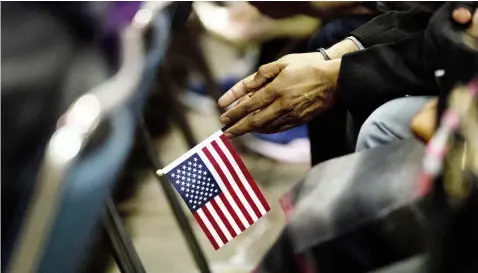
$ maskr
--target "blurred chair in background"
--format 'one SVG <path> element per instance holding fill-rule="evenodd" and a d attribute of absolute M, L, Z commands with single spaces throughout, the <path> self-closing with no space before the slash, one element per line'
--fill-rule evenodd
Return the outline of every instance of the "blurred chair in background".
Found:
<path fill-rule="evenodd" d="M 130 148 L 134 130 L 133 109 L 126 101 L 141 75 L 143 57 L 141 41 L 134 31 L 120 36 L 121 30 L 129 24 L 140 4 L 132 3 L 116 22 L 107 21 L 113 6 L 105 3 L 61 3 L 52 5 L 45 3 L 2 4 L 2 131 L 2 146 L 10 148 L 2 151 L 2 186 L 2 262 L 2 268 L 15 272 L 75 272 L 86 253 L 93 230 L 104 211 L 105 201 Z M 88 117 L 96 119 L 99 112 L 90 96 L 73 107 L 68 107 L 89 90 L 94 90 L 101 99 L 101 110 L 107 117 L 86 148 L 86 152 L 74 165 L 69 162 L 86 143 L 76 138 L 78 134 L 89 139 L 91 121 Z M 107 47 L 101 42 L 108 34 L 115 37 Z M 58 122 L 58 117 L 68 109 L 74 112 Z M 112 88 L 117 92 L 107 94 L 108 87 Z M 54 138 L 49 137 L 56 131 Z"/>
<path fill-rule="evenodd" d="M 121 173 L 134 171 L 127 167 L 123 170 L 134 141 L 134 137 L 159 64 L 164 55 L 169 36 L 169 28 L 176 11 L 180 14 L 185 10 L 176 9 L 177 5 L 169 5 L 169 11 L 156 16 L 162 5 L 139 10 L 141 2 L 113 3 L 63 3 L 52 5 L 44 3 L 9 3 L 2 6 L 2 147 L 2 261 L 2 269 L 11 272 L 79 272 L 87 253 L 116 180 Z M 122 261 L 120 250 L 114 243 L 129 241 L 112 202 L 108 201 L 107 228 L 117 262 L 123 272 L 145 272 L 136 256 Z M 123 233 L 110 234 L 112 225 L 123 229 Z M 195 239 L 189 226 L 188 242 Z M 180 223 L 183 229 L 187 222 L 183 214 Z M 180 207 L 176 201 L 174 211 L 178 217 Z M 197 258 L 201 253 L 197 248 L 192 252 Z M 156 154 L 152 152 L 150 160 L 157 161 Z M 209 272 L 203 262 L 201 272 Z M 149 163 L 150 170 L 159 166 Z M 152 19 L 153 27 L 146 33 Z M 131 242 L 128 247 L 134 252 Z M 136 263 L 136 268 L 127 267 Z"/>

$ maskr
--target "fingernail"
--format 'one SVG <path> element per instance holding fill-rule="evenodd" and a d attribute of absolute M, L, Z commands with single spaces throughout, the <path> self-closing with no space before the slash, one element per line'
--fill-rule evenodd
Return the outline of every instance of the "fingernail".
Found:
<path fill-rule="evenodd" d="M 232 121 L 231 120 L 230 118 L 226 116 L 222 116 L 220 119 L 220 121 L 224 124 L 228 124 Z"/>
<path fill-rule="evenodd" d="M 229 133 L 224 133 L 224 135 L 228 138 L 232 138 L 235 136 L 233 134 Z"/>
<path fill-rule="evenodd" d="M 224 107 L 222 106 L 226 103 L 223 102 L 226 100 L 222 97 L 220 98 L 219 98 L 217 102 L 219 106 Z"/>

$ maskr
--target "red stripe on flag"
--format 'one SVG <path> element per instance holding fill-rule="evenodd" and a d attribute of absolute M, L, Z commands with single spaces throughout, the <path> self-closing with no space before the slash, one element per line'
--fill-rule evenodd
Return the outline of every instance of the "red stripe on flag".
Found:
<path fill-rule="evenodd" d="M 245 166 L 240 157 L 230 143 L 227 138 L 223 135 L 221 135 L 220 138 L 233 157 L 239 167 L 247 180 L 249 183 L 252 189 L 263 206 L 265 208 L 266 212 L 270 210 L 270 207 L 267 202 L 248 170 Z"/>
<path fill-rule="evenodd" d="M 213 246 L 215 250 L 219 249 L 219 247 L 213 236 L 212 236 L 210 232 L 207 228 L 199 215 L 196 210 L 193 214 L 196 220 L 207 237 Z"/>
<path fill-rule="evenodd" d="M 261 218 L 261 214 L 259 210 L 249 194 L 248 193 L 240 179 L 229 161 L 215 140 L 211 144 L 218 154 L 226 166 L 243 195 L 244 196 L 258 218 Z"/>
<path fill-rule="evenodd" d="M 232 187 L 228 181 L 225 175 L 222 171 L 220 167 L 206 147 L 205 146 L 202 150 L 215 169 L 219 175 L 224 184 L 231 195 L 234 201 L 241 211 L 249 224 L 250 225 L 254 224 L 251 217 L 247 211 L 244 206 L 240 201 Z"/>
<path fill-rule="evenodd" d="M 202 209 L 205 215 L 219 236 L 221 240 L 224 244 L 228 242 L 228 241 L 222 230 L 211 214 L 211 213 L 207 207 L 208 206 L 203 206 Z"/>
<path fill-rule="evenodd" d="M 224 224 L 229 232 L 233 238 L 237 236 L 236 232 L 234 230 L 231 225 L 229 221 L 226 217 L 217 203 L 215 199 L 213 199 L 212 201 L 211 199 L 211 204 L 221 220 Z"/>
<path fill-rule="evenodd" d="M 245 228 L 238 216 L 227 199 L 223 193 L 222 194 L 221 192 L 220 197 L 224 205 L 231 215 L 235 222 L 238 226 L 241 231 L 245 230 Z"/>

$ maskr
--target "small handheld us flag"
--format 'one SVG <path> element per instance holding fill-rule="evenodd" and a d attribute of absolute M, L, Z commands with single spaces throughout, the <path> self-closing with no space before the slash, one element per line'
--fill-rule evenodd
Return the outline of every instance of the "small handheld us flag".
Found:
<path fill-rule="evenodd" d="M 221 130 L 219 130 L 192 149 L 158 172 L 159 175 L 166 175 L 169 181 L 174 187 L 187 205 L 205 234 L 213 246 L 217 250 L 237 236 L 267 213 L 271 209 L 243 162 Z"/>

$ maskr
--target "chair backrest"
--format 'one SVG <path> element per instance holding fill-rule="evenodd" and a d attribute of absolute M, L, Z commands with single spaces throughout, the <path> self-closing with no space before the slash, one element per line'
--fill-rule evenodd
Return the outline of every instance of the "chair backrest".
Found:
<path fill-rule="evenodd" d="M 75 272 L 87 246 L 90 242 L 93 229 L 101 218 L 104 211 L 104 206 L 116 177 L 127 156 L 132 144 L 134 132 L 154 71 L 162 58 L 166 46 L 171 17 L 163 14 L 156 16 L 160 9 L 143 8 L 137 12 L 131 24 L 122 29 L 119 36 L 121 48 L 120 53 L 121 65 L 117 73 L 78 98 L 68 109 L 58 122 L 57 127 L 47 144 L 36 181 L 32 187 L 30 200 L 24 203 L 25 213 L 21 218 L 18 235 L 12 244 L 11 254 L 7 260 L 7 272 L 21 273 L 40 272 Z M 149 27 L 154 27 L 152 49 L 147 56 L 144 52 L 143 36 Z"/>
<path fill-rule="evenodd" d="M 74 3 L 66 7 L 61 3 L 57 5 L 46 3 L 2 3 L 2 95 L 2 223 L 2 270 L 9 258 L 16 240 L 19 228 L 22 223 L 27 204 L 33 192 L 37 171 L 41 163 L 44 151 L 50 137 L 53 133 L 59 116 L 65 111 L 72 102 L 87 90 L 108 78 L 110 73 L 105 57 L 99 51 L 94 41 L 102 29 L 100 17 L 102 12 L 94 14 L 83 11 L 97 7 L 101 12 L 101 6 L 93 3 Z M 75 16 L 70 16 L 72 9 L 76 11 Z"/>

